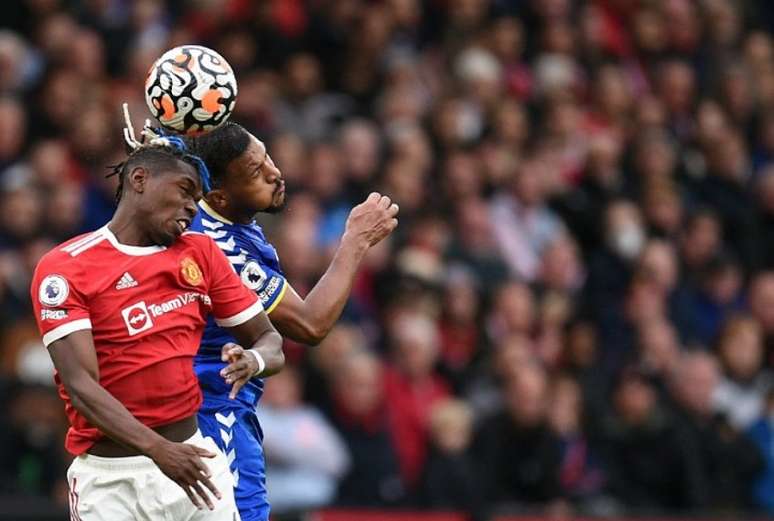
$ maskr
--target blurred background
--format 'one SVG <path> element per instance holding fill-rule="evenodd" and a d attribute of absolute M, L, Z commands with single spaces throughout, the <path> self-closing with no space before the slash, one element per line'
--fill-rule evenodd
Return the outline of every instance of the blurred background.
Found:
<path fill-rule="evenodd" d="M 0 516 L 6 519 L 68 519 L 63 407 L 53 387 L 51 363 L 36 330 L 27 289 L 37 259 L 56 243 L 105 224 L 113 212 L 114 180 L 104 176 L 124 156 L 120 102 L 127 100 L 137 123 L 146 116 L 142 87 L 148 66 L 169 47 L 186 43 L 204 44 L 222 53 L 236 70 L 240 93 L 233 118 L 266 142 L 288 185 L 290 205 L 282 215 L 259 218 L 279 253 L 289 281 L 303 294 L 313 286 L 331 258 L 350 208 L 378 189 L 402 207 L 397 233 L 369 253 L 341 322 L 318 348 L 286 344 L 291 367 L 270 380 L 258 411 L 266 436 L 269 492 L 278 520 L 321 511 L 313 520 L 370 519 L 349 509 L 368 508 L 374 519 L 491 519 L 511 515 L 542 519 L 578 516 L 774 517 L 774 3 L 764 0 L 137 0 L 13 0 L 0 6 L 0 405 Z"/>

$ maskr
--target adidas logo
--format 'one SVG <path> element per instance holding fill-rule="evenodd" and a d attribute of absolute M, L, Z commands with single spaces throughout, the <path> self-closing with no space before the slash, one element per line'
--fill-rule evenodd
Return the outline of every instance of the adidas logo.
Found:
<path fill-rule="evenodd" d="M 138 282 L 128 273 L 130 272 L 125 272 L 122 276 L 117 283 L 115 287 L 118 290 L 125 289 L 137 286 Z"/>

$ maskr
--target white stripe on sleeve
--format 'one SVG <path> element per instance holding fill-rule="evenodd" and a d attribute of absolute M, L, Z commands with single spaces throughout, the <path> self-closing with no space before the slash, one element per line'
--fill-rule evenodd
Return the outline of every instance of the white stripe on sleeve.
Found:
<path fill-rule="evenodd" d="M 89 318 L 85 318 L 72 321 L 57 327 L 51 330 L 47 333 L 43 335 L 42 339 L 44 346 L 48 347 L 52 343 L 76 331 L 90 329 L 92 329 L 92 325 Z"/>
<path fill-rule="evenodd" d="M 264 310 L 263 306 L 259 298 L 256 302 L 241 312 L 229 317 L 221 319 L 215 318 L 215 322 L 222 327 L 231 327 L 239 325 L 246 322 Z"/>

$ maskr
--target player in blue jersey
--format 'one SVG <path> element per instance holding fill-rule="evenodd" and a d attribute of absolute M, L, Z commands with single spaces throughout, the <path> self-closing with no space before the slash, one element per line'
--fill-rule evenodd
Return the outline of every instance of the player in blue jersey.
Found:
<path fill-rule="evenodd" d="M 247 287 L 257 292 L 273 324 L 284 336 L 305 344 L 317 344 L 327 335 L 339 317 L 347 300 L 358 268 L 367 250 L 390 234 L 397 225 L 398 207 L 387 197 L 374 193 L 351 211 L 338 249 L 327 271 L 305 298 L 301 298 L 284 277 L 276 251 L 253 218 L 257 212 L 279 212 L 285 203 L 285 191 L 281 173 L 270 157 L 264 144 L 239 125 L 228 123 L 221 127 L 201 136 L 187 140 L 190 151 L 204 161 L 211 175 L 212 188 L 200 202 L 200 211 L 189 229 L 203 232 L 212 237 L 225 254 Z M 228 332 L 209 320 L 194 364 L 205 399 L 199 413 L 199 424 L 204 435 L 213 437 L 227 455 L 235 481 L 235 498 L 243 521 L 267 521 L 269 516 L 269 506 L 265 485 L 265 467 L 261 444 L 262 433 L 255 414 L 255 407 L 263 392 L 263 380 L 252 378 L 243 387 L 225 372 L 227 353 L 249 365 L 250 374 L 259 374 L 263 365 L 260 355 L 245 356 Z"/>

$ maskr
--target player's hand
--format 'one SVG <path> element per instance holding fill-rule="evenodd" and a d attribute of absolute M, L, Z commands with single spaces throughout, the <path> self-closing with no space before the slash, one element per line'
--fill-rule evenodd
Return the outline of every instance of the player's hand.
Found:
<path fill-rule="evenodd" d="M 396 217 L 399 210 L 398 206 L 388 197 L 373 191 L 365 201 L 352 209 L 346 222 L 345 237 L 349 237 L 368 248 L 378 243 L 386 237 L 397 227 L 398 221 Z"/>
<path fill-rule="evenodd" d="M 211 480 L 211 472 L 201 458 L 215 458 L 215 454 L 203 448 L 189 444 L 166 441 L 158 445 L 149 455 L 154 462 L 164 474 L 177 483 L 186 493 L 193 504 L 199 509 L 203 509 L 205 504 L 210 510 L 214 510 L 214 504 L 209 494 L 204 491 L 205 486 L 219 500 L 222 496 Z"/>
<path fill-rule="evenodd" d="M 259 364 L 253 353 L 234 343 L 226 343 L 222 349 L 222 361 L 227 362 L 230 364 L 221 370 L 220 375 L 225 378 L 226 384 L 233 384 L 229 397 L 230 399 L 234 399 L 242 387 L 255 375 L 259 368 Z"/>

